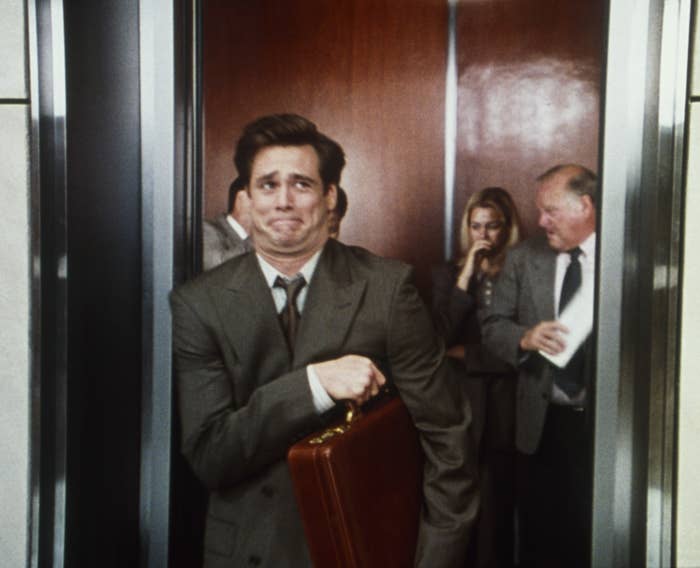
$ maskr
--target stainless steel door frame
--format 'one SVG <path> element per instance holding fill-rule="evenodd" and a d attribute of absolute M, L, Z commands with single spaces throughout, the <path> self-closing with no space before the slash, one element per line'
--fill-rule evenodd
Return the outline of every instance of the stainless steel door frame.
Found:
<path fill-rule="evenodd" d="M 597 388 L 596 392 L 593 554 L 593 566 L 673 566 L 673 530 L 678 307 L 679 236 L 690 7 L 690 0 L 617 0 L 610 2 L 601 155 L 602 200 L 600 205 L 597 313 Z"/>
<path fill-rule="evenodd" d="M 672 565 L 675 444 L 675 395 L 680 216 L 690 0 L 614 0 L 609 10 L 602 150 L 597 313 L 597 370 L 594 496 L 593 565 L 600 566 Z M 168 558 L 172 406 L 170 379 L 170 333 L 167 294 L 178 275 L 189 274 L 198 219 L 195 187 L 198 158 L 196 111 L 197 80 L 182 74 L 182 69 L 198 69 L 195 19 L 182 16 L 196 12 L 197 1 L 169 3 L 162 0 L 142 0 L 139 5 L 143 275 L 143 379 L 140 530 L 143 566 L 165 566 Z M 61 2 L 34 0 L 29 8 L 33 135 L 33 228 L 34 284 L 32 331 L 36 350 L 42 335 L 56 330 L 42 329 L 40 287 L 43 251 L 40 246 L 37 221 L 41 208 L 38 186 L 52 180 L 38 177 L 39 160 L 49 160 L 57 191 L 64 191 L 65 144 L 60 106 L 62 37 Z M 59 399 L 53 448 L 58 458 L 51 483 L 55 488 L 52 504 L 40 500 L 42 447 L 42 408 L 48 401 L 40 380 L 41 354 L 36 351 L 33 366 L 31 559 L 36 567 L 42 534 L 51 534 L 53 566 L 62 566 L 61 546 L 64 506 L 61 437 L 66 429 Z M 60 265 L 54 267 L 60 292 Z M 40 130 L 41 116 L 49 129 Z M 59 375 L 56 387 L 66 386 Z"/>
<path fill-rule="evenodd" d="M 33 568 L 49 564 L 58 568 L 64 566 L 64 542 L 66 531 L 67 407 L 67 291 L 66 176 L 66 85 L 63 4 L 56 0 L 35 0 L 27 3 L 27 23 L 31 120 L 30 181 L 31 276 L 32 286 L 31 309 L 31 349 L 30 482 L 28 565 Z"/>
<path fill-rule="evenodd" d="M 176 221 L 176 196 L 182 193 L 183 179 L 181 174 L 184 152 L 178 143 L 184 123 L 179 117 L 177 76 L 178 55 L 183 47 L 176 42 L 178 26 L 176 3 L 163 0 L 139 0 L 141 159 L 141 195 L 142 283 L 143 289 L 142 320 L 143 361 L 140 484 L 140 564 L 145 567 L 168 566 L 170 544 L 171 476 L 173 425 L 173 406 L 171 356 L 171 332 L 168 294 L 173 285 L 174 265 L 174 229 Z"/>

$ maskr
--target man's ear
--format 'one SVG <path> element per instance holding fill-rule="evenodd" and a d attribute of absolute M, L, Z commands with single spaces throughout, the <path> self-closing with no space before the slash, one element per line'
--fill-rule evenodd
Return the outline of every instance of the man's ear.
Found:
<path fill-rule="evenodd" d="M 329 211 L 335 209 L 337 202 L 337 184 L 329 184 L 326 191 L 325 198 L 328 210 Z"/>
<path fill-rule="evenodd" d="M 246 211 L 250 204 L 250 198 L 249 189 L 246 187 L 244 191 L 239 191 L 236 195 L 234 207 L 239 211 Z"/>
<path fill-rule="evenodd" d="M 583 203 L 584 213 L 588 216 L 593 215 L 591 216 L 595 217 L 595 205 L 592 199 L 589 195 L 584 195 L 580 197 L 582 205 Z"/>

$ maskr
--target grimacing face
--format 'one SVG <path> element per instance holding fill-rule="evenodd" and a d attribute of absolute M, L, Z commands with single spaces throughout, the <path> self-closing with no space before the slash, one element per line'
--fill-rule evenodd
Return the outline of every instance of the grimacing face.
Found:
<path fill-rule="evenodd" d="M 490 250 L 494 250 L 500 247 L 505 237 L 505 224 L 502 216 L 493 207 L 481 207 L 477 206 L 472 209 L 470 214 L 468 227 L 471 244 L 478 240 L 484 240 L 490 243 Z"/>
<path fill-rule="evenodd" d="M 538 189 L 536 201 L 539 212 L 538 225 L 545 230 L 550 247 L 557 251 L 567 251 L 579 245 L 595 229 L 595 218 L 592 210 L 593 204 L 588 196 L 580 196 L 567 189 L 566 184 L 568 177 L 560 175 L 542 183 Z"/>
<path fill-rule="evenodd" d="M 253 236 L 256 248 L 259 252 L 273 256 L 298 257 L 311 254 L 322 247 L 328 237 L 328 210 L 335 207 L 336 189 L 332 184 L 324 196 L 318 155 L 311 145 L 298 146 L 272 146 L 264 148 L 256 154 L 252 164 L 249 186 L 250 206 Z"/>

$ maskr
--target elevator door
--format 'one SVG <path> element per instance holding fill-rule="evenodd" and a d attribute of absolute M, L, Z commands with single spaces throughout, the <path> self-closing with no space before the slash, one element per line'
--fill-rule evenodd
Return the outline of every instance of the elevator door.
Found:
<path fill-rule="evenodd" d="M 235 143 L 243 126 L 261 114 L 294 112 L 308 117 L 343 146 L 348 158 L 342 181 L 350 202 L 339 240 L 414 264 L 420 292 L 429 297 L 430 267 L 444 261 L 445 233 L 452 232 L 455 243 L 462 209 L 470 193 L 488 185 L 500 185 L 511 191 L 523 216 L 526 236 L 537 230 L 533 193 L 534 178 L 555 163 L 576 162 L 597 169 L 600 86 L 604 3 L 527 0 L 522 2 L 457 2 L 452 14 L 446 0 L 261 0 L 255 3 L 209 0 L 201 4 L 201 62 L 202 216 L 209 219 L 226 210 L 228 186 L 236 175 L 232 160 Z M 183 480 L 176 482 L 174 532 L 191 535 L 172 558 L 175 566 L 186 566 L 182 559 L 199 556 L 204 493 L 181 461 L 176 468 Z M 454 187 L 447 189 L 454 213 L 446 219 L 445 154 L 451 143 L 456 151 Z M 457 80 L 453 92 L 447 88 L 449 38 L 455 39 Z M 456 122 L 456 139 L 446 139 L 445 132 L 448 121 Z M 197 511 L 197 515 L 178 514 L 182 511 Z"/>

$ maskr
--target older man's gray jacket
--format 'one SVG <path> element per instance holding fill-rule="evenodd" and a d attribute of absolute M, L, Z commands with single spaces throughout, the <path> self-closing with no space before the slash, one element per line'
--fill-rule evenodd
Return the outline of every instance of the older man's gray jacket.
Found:
<path fill-rule="evenodd" d="M 554 286 L 557 252 L 550 248 L 544 236 L 537 236 L 523 242 L 509 251 L 504 267 L 496 282 L 491 306 L 482 319 L 482 340 L 490 350 L 518 369 L 518 382 L 516 404 L 516 445 L 520 451 L 530 454 L 535 452 L 539 444 L 552 390 L 552 366 L 542 357 L 534 353 L 524 353 L 519 346 L 520 340 L 527 330 L 542 321 L 555 320 Z M 585 375 L 590 375 L 591 359 L 589 353 Z"/>

